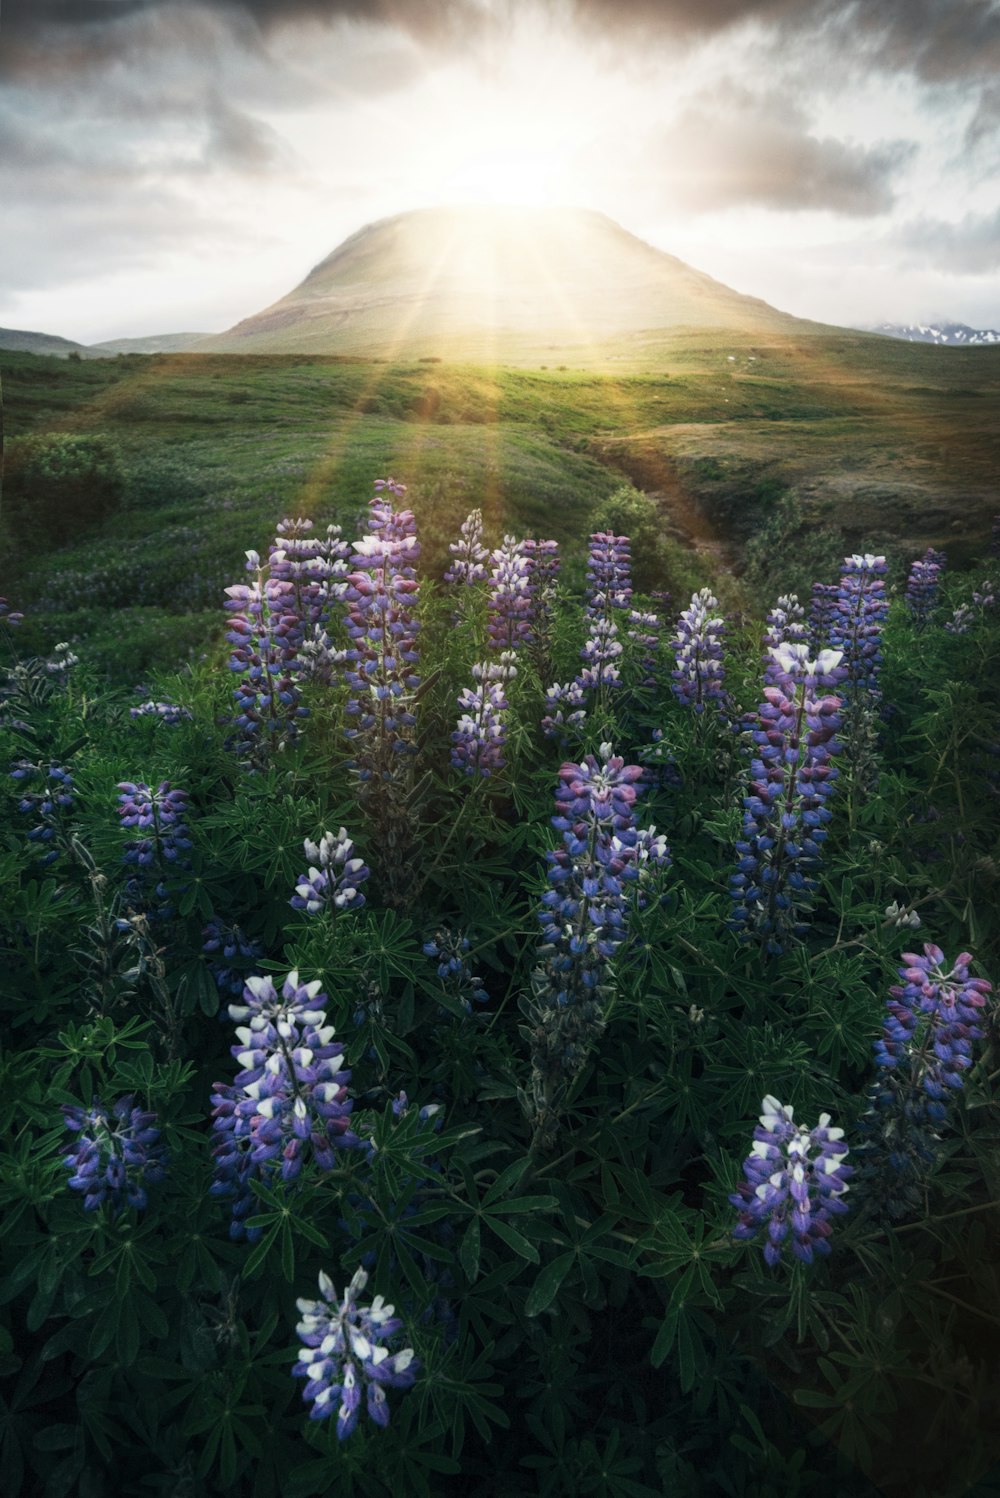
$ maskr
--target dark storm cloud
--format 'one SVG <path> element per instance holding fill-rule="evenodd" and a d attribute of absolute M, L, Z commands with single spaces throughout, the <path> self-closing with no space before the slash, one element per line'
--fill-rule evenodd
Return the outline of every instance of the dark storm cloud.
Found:
<path fill-rule="evenodd" d="M 485 9 L 473 0 L 193 0 L 194 5 L 236 25 L 249 23 L 265 31 L 306 21 L 325 22 L 350 21 L 394 28 L 430 42 L 472 36 L 488 22 Z M 131 18 L 158 12 L 192 8 L 192 0 L 4 0 L 0 13 L 3 43 L 10 48 L 14 61 L 25 65 L 31 58 L 34 45 L 44 38 L 53 43 L 81 38 L 94 46 L 114 47 L 114 32 Z"/>
<path fill-rule="evenodd" d="M 956 275 L 985 275 L 1000 269 L 1000 209 L 990 215 L 968 214 L 956 224 L 932 219 L 916 220 L 902 226 L 893 237 L 908 264 L 933 267 Z"/>
<path fill-rule="evenodd" d="M 635 31 L 666 38 L 679 32 L 693 37 L 707 37 L 753 21 L 777 43 L 812 32 L 853 62 L 863 61 L 896 72 L 910 72 L 930 83 L 990 78 L 1000 69 L 1000 11 L 992 0 L 846 0 L 831 6 L 828 0 L 573 0 L 574 12 L 582 24 L 626 45 Z"/>
<path fill-rule="evenodd" d="M 869 148 L 811 134 L 805 114 L 782 95 L 757 97 L 733 87 L 722 87 L 688 109 L 649 146 L 668 196 L 683 206 L 701 212 L 751 204 L 784 211 L 827 210 L 853 217 L 871 217 L 887 211 L 894 204 L 894 178 L 917 148 L 905 141 L 886 142 Z"/>

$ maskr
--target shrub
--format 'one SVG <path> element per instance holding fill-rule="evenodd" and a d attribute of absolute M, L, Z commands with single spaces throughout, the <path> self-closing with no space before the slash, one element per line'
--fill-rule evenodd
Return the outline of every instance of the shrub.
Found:
<path fill-rule="evenodd" d="M 118 445 L 103 435 L 82 436 L 58 433 L 48 433 L 13 440 L 8 447 L 5 475 L 4 498 L 15 539 L 21 543 L 63 544 L 101 525 L 119 509 L 125 489 L 125 473 Z"/>

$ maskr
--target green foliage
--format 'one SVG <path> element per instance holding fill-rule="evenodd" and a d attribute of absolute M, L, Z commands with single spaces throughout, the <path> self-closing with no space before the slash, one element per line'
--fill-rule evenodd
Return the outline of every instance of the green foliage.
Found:
<path fill-rule="evenodd" d="M 105 523 L 120 507 L 125 487 L 125 475 L 119 446 L 105 435 L 74 435 L 54 433 L 11 440 L 5 454 L 4 500 L 14 539 L 25 549 L 40 540 L 44 544 L 62 544 Z"/>
<path fill-rule="evenodd" d="M 789 493 L 778 502 L 760 528 L 747 542 L 744 555 L 747 580 L 759 599 L 771 599 L 781 593 L 796 593 L 801 600 L 809 601 L 812 581 L 835 581 L 845 548 L 842 532 L 828 525 L 817 526 L 813 518 L 807 515 L 799 499 Z"/>
<path fill-rule="evenodd" d="M 150 605 L 103 611 L 96 596 L 75 614 L 82 664 L 60 674 L 10 661 L 0 728 L 0 769 L 21 756 L 72 765 L 75 802 L 60 861 L 41 866 L 13 780 L 0 779 L 0 988 L 3 1177 L 0 1189 L 0 1488 L 53 1495 L 232 1494 L 518 1498 L 690 1494 L 695 1498 L 957 1498 L 985 1478 L 996 1456 L 991 1412 L 1000 1396 L 1000 1302 L 995 1019 L 953 1106 L 917 1210 L 884 1222 L 855 1181 L 828 1260 L 768 1270 L 757 1245 L 734 1242 L 731 1203 L 763 1095 L 774 1092 L 808 1123 L 829 1111 L 854 1150 L 886 995 L 904 953 L 926 940 L 974 953 L 977 973 L 1000 977 L 997 615 L 954 637 L 940 626 L 969 583 L 951 578 L 949 603 L 920 631 L 897 600 L 886 629 L 879 786 L 870 798 L 836 795 L 814 918 L 804 939 L 777 958 L 740 945 L 725 923 L 747 762 L 737 732 L 683 711 L 669 690 L 670 652 L 660 650 L 656 688 L 646 688 L 630 642 L 623 658 L 625 685 L 595 718 L 579 755 L 608 738 L 630 763 L 660 757 L 639 818 L 667 834 L 674 859 L 614 958 L 601 1038 L 573 1083 L 555 1149 L 536 1151 L 516 1098 L 529 1062 L 520 1003 L 530 988 L 561 749 L 538 731 L 544 685 L 526 660 L 511 690 L 510 765 L 473 785 L 448 766 L 458 696 L 483 648 L 481 610 L 454 628 L 452 590 L 422 583 L 415 858 L 405 906 L 390 910 L 374 876 L 362 910 L 310 916 L 289 906 L 309 840 L 343 825 L 367 859 L 373 836 L 346 761 L 342 685 L 309 684 L 303 738 L 262 774 L 244 775 L 226 744 L 233 682 L 209 636 L 213 617 Z M 231 1241 L 226 1204 L 210 1197 L 212 1085 L 233 1079 L 235 1037 L 202 940 L 213 914 L 259 944 L 243 971 L 319 979 L 352 1075 L 353 1125 L 367 1143 L 324 1173 L 311 1161 L 289 1191 L 258 1181 L 250 1219 L 257 1242 Z M 337 1442 L 330 1422 L 308 1422 L 293 1364 L 297 1297 L 313 1297 L 321 1269 L 341 1288 L 361 1263 L 399 1314 L 422 1367 L 411 1392 L 389 1391 L 392 1421 Z M 67 1183 L 62 1105 L 88 1105 L 94 1093 L 156 1110 L 169 1148 L 168 1174 L 142 1213 L 87 1212 Z M 190 792 L 191 868 L 172 875 L 174 914 L 148 937 L 130 920 L 116 786 L 137 779 Z M 180 671 L 146 677 L 147 695 L 184 704 L 193 716 L 175 725 L 128 716 L 136 697 L 101 678 L 110 661 L 131 687 L 156 666 L 155 637 L 170 628 L 195 657 Z M 442 928 L 463 934 L 489 1000 L 468 1011 L 422 948 Z M 759 624 L 733 628 L 726 664 L 736 722 L 759 702 Z M 645 558 L 659 540 L 642 495 L 621 489 L 598 514 Z M 559 680 L 576 671 L 585 628 L 579 602 L 563 589 L 552 645 Z M 441 480 L 454 519 L 464 518 L 469 495 Z M 898 924 L 892 906 L 919 915 L 920 930 Z M 680 595 L 707 578 L 666 576 Z"/>

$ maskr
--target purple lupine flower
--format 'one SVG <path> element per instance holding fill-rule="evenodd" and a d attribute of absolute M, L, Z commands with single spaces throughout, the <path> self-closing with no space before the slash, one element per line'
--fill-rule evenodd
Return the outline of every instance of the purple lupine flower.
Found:
<path fill-rule="evenodd" d="M 250 583 L 228 586 L 226 608 L 231 614 L 226 638 L 233 647 L 228 666 L 242 677 L 234 693 L 238 709 L 234 721 L 237 731 L 236 743 L 242 759 L 252 769 L 266 768 L 274 752 L 282 750 L 297 737 L 299 722 L 309 713 L 301 704 L 301 691 L 294 678 L 305 627 L 296 611 L 293 583 L 267 575 L 255 550 L 246 552 Z"/>
<path fill-rule="evenodd" d="M 831 1127 L 831 1115 L 823 1113 L 813 1130 L 793 1122 L 793 1108 L 768 1095 L 764 1099 L 751 1153 L 742 1166 L 746 1178 L 728 1200 L 741 1211 L 732 1236 L 744 1240 L 753 1239 L 766 1224 L 765 1260 L 772 1268 L 781 1261 L 783 1245 L 788 1241 L 794 1255 L 804 1263 L 812 1263 L 815 1253 L 830 1253 L 831 1217 L 849 1209 L 843 1199 L 853 1169 L 843 1163 L 849 1151 L 843 1141 L 844 1129 Z"/>
<path fill-rule="evenodd" d="M 662 622 L 659 613 L 630 608 L 628 612 L 628 622 L 633 627 L 628 630 L 628 637 L 635 642 L 641 651 L 639 663 L 643 675 L 641 683 L 642 687 L 654 687 L 658 684 L 657 671 Z"/>
<path fill-rule="evenodd" d="M 474 688 L 464 688 L 458 698 L 459 705 L 464 711 L 452 736 L 451 764 L 466 774 L 488 777 L 505 766 L 506 726 L 505 715 L 509 706 L 505 690 L 507 683 L 517 675 L 516 653 L 510 649 L 500 653 L 499 661 L 476 663 L 471 670 L 477 684 Z"/>
<path fill-rule="evenodd" d="M 460 527 L 460 540 L 456 543 L 449 543 L 449 550 L 455 559 L 444 574 L 444 581 L 469 586 L 485 580 L 487 575 L 485 563 L 489 556 L 488 550 L 482 545 L 483 529 L 483 519 L 481 510 L 477 508 L 472 511 Z"/>
<path fill-rule="evenodd" d="M 95 1097 L 89 1109 L 62 1104 L 66 1127 L 79 1136 L 62 1161 L 70 1170 L 69 1187 L 84 1194 L 84 1210 L 94 1211 L 107 1202 L 114 1215 L 130 1206 L 142 1211 L 147 1205 L 146 1183 L 158 1183 L 165 1178 L 165 1149 L 161 1141 L 155 1113 L 134 1107 L 134 1094 L 119 1098 L 109 1109 Z"/>
<path fill-rule="evenodd" d="M 946 622 L 944 627 L 947 632 L 957 635 L 962 635 L 968 632 L 970 628 L 982 622 L 987 611 L 995 607 L 1000 597 L 1000 583 L 986 577 L 978 588 L 973 589 L 970 602 L 958 605 L 954 612 L 951 620 Z"/>
<path fill-rule="evenodd" d="M 193 716 L 189 708 L 167 701 L 157 701 L 150 699 L 144 701 L 137 707 L 130 708 L 130 717 L 135 718 L 148 717 L 162 721 L 169 726 L 174 726 L 183 721 L 191 721 Z"/>
<path fill-rule="evenodd" d="M 525 543 L 510 535 L 505 535 L 501 546 L 491 553 L 492 564 L 489 577 L 489 599 L 488 636 L 493 647 L 501 651 L 515 651 L 530 643 L 533 637 L 532 623 L 534 611 L 531 562 L 525 550 Z"/>
<path fill-rule="evenodd" d="M 229 994 L 237 998 L 242 996 L 249 972 L 263 954 L 263 946 L 255 939 L 247 936 L 238 925 L 224 923 L 214 916 L 202 929 L 202 951 L 213 955 L 214 959 L 208 966 L 221 995 Z M 221 954 L 222 961 L 214 955 Z"/>
<path fill-rule="evenodd" d="M 590 544 L 585 615 L 588 621 L 588 638 L 580 653 L 585 665 L 576 679 L 585 690 L 600 693 L 602 688 L 613 688 L 622 685 L 618 662 L 623 652 L 615 615 L 630 611 L 632 594 L 630 543 L 629 538 L 599 531 L 589 537 Z"/>
<path fill-rule="evenodd" d="M 899 973 L 902 983 L 891 988 L 881 1037 L 875 1044 L 875 1062 L 889 1074 L 888 1086 L 895 1092 L 907 1092 L 912 1099 L 921 1096 L 922 1110 L 934 1123 L 945 1119 L 947 1094 L 963 1086 L 963 1073 L 972 1066 L 972 1042 L 982 1038 L 981 1020 L 992 986 L 988 981 L 969 976 L 970 953 L 960 953 L 949 970 L 941 948 L 925 942 L 922 955 L 904 952 Z"/>
<path fill-rule="evenodd" d="M 344 732 L 355 746 L 355 768 L 362 784 L 392 774 L 393 756 L 413 754 L 414 694 L 420 680 L 413 670 L 418 660 L 416 637 L 419 626 L 413 615 L 419 586 L 414 568 L 420 552 L 412 510 L 395 511 L 381 495 L 385 489 L 396 498 L 404 486 L 381 480 L 375 482 L 376 494 L 369 504 L 369 527 L 371 534 L 353 543 L 355 570 L 348 575 L 345 597 L 348 606 L 347 629 L 352 643 L 347 652 L 346 680 L 355 694 L 347 704 L 346 712 L 357 724 Z"/>
<path fill-rule="evenodd" d="M 911 566 L 905 593 L 905 601 L 914 623 L 921 627 L 926 624 L 937 601 L 940 578 L 940 566 L 926 557 L 922 560 L 914 561 Z"/>
<path fill-rule="evenodd" d="M 544 737 L 557 739 L 561 747 L 567 747 L 570 742 L 581 739 L 586 718 L 586 697 L 579 679 L 565 684 L 555 683 L 546 690 L 545 701 L 547 712 L 541 721 Z"/>
<path fill-rule="evenodd" d="M 947 552 L 932 547 L 928 547 L 922 559 L 926 563 L 936 565 L 939 570 L 939 574 L 943 574 L 947 566 Z"/>
<path fill-rule="evenodd" d="M 730 925 L 745 938 L 756 932 L 770 953 L 781 953 L 786 933 L 801 935 L 807 929 L 800 916 L 817 883 L 815 875 L 831 814 L 826 804 L 837 776 L 830 757 L 840 749 L 834 738 L 840 722 L 841 698 L 822 692 L 842 679 L 840 651 L 822 651 L 814 662 L 805 644 L 784 644 L 770 651 L 775 668 L 773 684 L 766 685 L 754 729 L 750 793 L 744 797 L 743 837 L 735 843 L 739 861 L 729 883 L 734 904 Z"/>
<path fill-rule="evenodd" d="M 0 596 L 0 625 L 17 628 L 23 622 L 24 616 L 22 612 L 12 610 L 10 607 L 6 598 Z"/>
<path fill-rule="evenodd" d="M 529 643 L 529 652 L 540 678 L 544 680 L 550 672 L 555 622 L 558 578 L 561 566 L 558 543 L 551 539 L 541 540 L 527 539 L 522 543 L 524 553 L 529 563 L 529 575 L 532 600 L 532 637 Z"/>
<path fill-rule="evenodd" d="M 49 865 L 58 859 L 60 849 L 55 845 L 61 833 L 65 833 L 69 813 L 73 807 L 74 791 L 72 775 L 68 767 L 52 763 L 46 765 L 23 759 L 15 761 L 10 773 L 11 777 L 21 783 L 18 811 L 35 819 L 35 824 L 27 833 L 28 841 L 41 844 L 39 863 Z"/>
<path fill-rule="evenodd" d="M 812 594 L 809 618 L 809 641 L 814 654 L 830 645 L 833 620 L 839 597 L 839 588 L 837 584 L 817 583 L 812 584 Z"/>
<path fill-rule="evenodd" d="M 310 1420 L 321 1420 L 337 1412 L 337 1439 L 344 1440 L 356 1429 L 364 1393 L 367 1413 L 377 1426 L 384 1428 L 390 1422 L 385 1387 L 412 1388 L 420 1364 L 409 1347 L 391 1354 L 386 1343 L 402 1329 L 402 1321 L 394 1315 L 394 1307 L 377 1295 L 370 1305 L 359 1305 L 357 1299 L 369 1281 L 365 1269 L 357 1269 L 340 1300 L 330 1278 L 322 1271 L 319 1275 L 320 1300 L 298 1299 L 296 1303 L 302 1318 L 296 1328 L 303 1347 L 291 1374 L 307 1379 L 302 1398 L 311 1405 Z"/>
<path fill-rule="evenodd" d="M 302 985 L 295 970 L 285 979 L 279 996 L 270 977 L 249 977 L 244 989 L 243 1004 L 230 1004 L 229 1015 L 237 1024 L 237 1045 L 230 1051 L 241 1068 L 232 1085 L 216 1083 L 212 1093 L 215 1173 L 211 1195 L 232 1199 L 231 1238 L 254 1240 L 257 1231 L 244 1225 L 253 1208 L 252 1180 L 291 1182 L 298 1178 L 308 1153 L 322 1171 L 334 1169 L 337 1149 L 357 1147 L 359 1140 L 349 1127 L 352 1105 L 345 1088 L 351 1072 L 343 1069 L 343 1046 L 333 1042 L 334 1028 L 326 1024 L 325 999 L 319 980 Z"/>
<path fill-rule="evenodd" d="M 725 701 L 723 654 L 723 619 L 712 612 L 718 608 L 718 601 L 706 587 L 693 594 L 690 606 L 681 613 L 673 642 L 677 667 L 672 673 L 674 694 L 681 703 L 702 714 L 710 701 L 720 705 Z"/>
<path fill-rule="evenodd" d="M 333 612 L 345 596 L 351 546 L 343 538 L 340 525 L 328 525 L 324 536 L 312 535 L 313 521 L 299 517 L 279 521 L 276 538 L 269 548 L 269 574 L 271 579 L 291 584 L 294 614 L 302 621 L 302 637 L 294 664 L 297 673 L 330 683 L 333 667 L 342 663 L 342 652 L 335 647 L 332 635 Z"/>
<path fill-rule="evenodd" d="M 830 626 L 830 645 L 843 652 L 843 665 L 846 671 L 845 690 L 855 695 L 862 691 L 877 693 L 879 672 L 882 660 L 881 647 L 882 628 L 888 613 L 885 579 L 887 568 L 885 556 L 855 554 L 844 559 L 844 570 L 839 583 Z"/>
<path fill-rule="evenodd" d="M 449 992 L 459 999 L 466 1013 L 472 1013 L 472 1000 L 479 1003 L 487 1002 L 490 996 L 485 992 L 482 980 L 473 974 L 466 955 L 470 949 L 470 941 L 464 934 L 454 932 L 445 926 L 436 930 L 431 938 L 423 944 L 423 954 L 437 960 L 437 974 Z"/>
<path fill-rule="evenodd" d="M 370 877 L 370 871 L 362 859 L 352 856 L 354 845 L 342 826 L 336 836 L 326 831 L 318 844 L 306 838 L 303 849 L 311 864 L 307 873 L 299 876 L 295 894 L 290 901 L 292 907 L 312 915 L 322 911 L 336 912 L 360 909 L 365 903 L 365 897 L 357 887 Z"/>
<path fill-rule="evenodd" d="M 169 900 L 169 882 L 173 874 L 188 867 L 186 853 L 192 845 L 186 819 L 189 798 L 186 791 L 170 788 L 169 782 L 163 780 L 154 791 L 145 783 L 119 782 L 119 815 L 122 827 L 135 829 L 140 835 L 127 842 L 122 861 L 136 870 L 126 885 L 127 897 L 149 915 L 167 920 L 173 913 Z"/>
<path fill-rule="evenodd" d="M 805 617 L 805 611 L 796 594 L 781 595 L 767 615 L 763 640 L 764 662 L 764 678 L 766 684 L 773 684 L 780 669 L 772 655 L 774 649 L 783 644 L 808 644 L 809 630 Z"/>

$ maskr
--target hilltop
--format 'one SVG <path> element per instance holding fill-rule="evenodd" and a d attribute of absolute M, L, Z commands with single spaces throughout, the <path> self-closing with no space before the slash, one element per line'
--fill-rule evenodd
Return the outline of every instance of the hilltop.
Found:
<path fill-rule="evenodd" d="M 343 242 L 285 297 L 224 333 L 197 343 L 204 352 L 351 354 L 372 358 L 457 360 L 501 364 L 553 363 L 564 353 L 576 364 L 639 361 L 652 354 L 658 333 L 689 329 L 729 330 L 744 337 L 818 333 L 829 330 L 778 311 L 761 300 L 738 293 L 673 256 L 650 246 L 601 213 L 580 209 L 527 210 L 502 206 L 416 210 L 369 224 Z"/>

